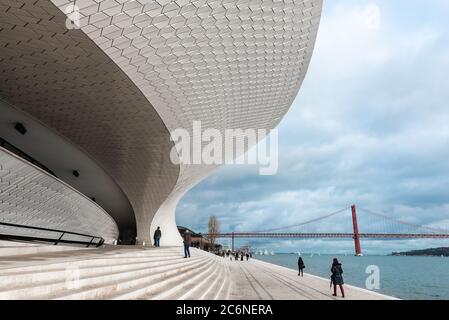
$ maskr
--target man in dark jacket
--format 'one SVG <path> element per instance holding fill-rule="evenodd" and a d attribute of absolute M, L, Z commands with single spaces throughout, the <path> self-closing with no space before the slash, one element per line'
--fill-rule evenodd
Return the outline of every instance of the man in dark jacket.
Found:
<path fill-rule="evenodd" d="M 158 226 L 154 233 L 154 243 L 155 247 L 160 247 L 160 243 L 161 233 L 160 227 Z"/>
<path fill-rule="evenodd" d="M 184 233 L 183 239 L 184 241 L 184 250 L 185 256 L 184 258 L 190 257 L 190 253 L 189 248 L 191 240 L 191 234 L 189 230 L 187 229 Z"/>
<path fill-rule="evenodd" d="M 298 259 L 297 263 L 298 265 L 298 271 L 299 269 L 298 276 L 304 277 L 303 276 L 303 270 L 305 267 L 304 261 L 303 261 L 302 257 L 299 256 Z"/>

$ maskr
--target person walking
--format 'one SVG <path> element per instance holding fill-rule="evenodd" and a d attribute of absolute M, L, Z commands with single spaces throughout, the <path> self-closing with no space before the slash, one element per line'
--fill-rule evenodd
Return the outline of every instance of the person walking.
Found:
<path fill-rule="evenodd" d="M 160 227 L 158 226 L 154 233 L 154 246 L 156 247 L 160 247 L 160 243 L 161 233 Z"/>
<path fill-rule="evenodd" d="M 249 254 L 250 253 L 246 252 L 246 259 L 248 262 L 249 258 Z"/>
<path fill-rule="evenodd" d="M 190 252 L 189 248 L 191 240 L 191 234 L 189 230 L 187 229 L 184 233 L 183 237 L 184 243 L 184 250 L 185 256 L 184 258 L 190 257 Z"/>
<path fill-rule="evenodd" d="M 331 284 L 333 284 L 333 287 L 334 291 L 333 296 L 337 296 L 337 284 L 339 287 L 343 298 L 345 297 L 343 285 L 344 283 L 342 273 L 343 275 L 343 271 L 341 263 L 339 262 L 337 258 L 334 258 L 333 261 L 331 268 Z"/>
<path fill-rule="evenodd" d="M 298 276 L 299 276 L 303 277 L 303 270 L 305 267 L 305 265 L 301 256 L 300 255 L 297 262 L 298 266 L 298 271 L 299 269 Z"/>

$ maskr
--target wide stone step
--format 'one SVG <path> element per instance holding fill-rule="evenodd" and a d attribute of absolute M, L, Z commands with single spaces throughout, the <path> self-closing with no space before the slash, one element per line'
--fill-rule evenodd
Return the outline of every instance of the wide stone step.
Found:
<path fill-rule="evenodd" d="M 134 259 L 158 258 L 183 257 L 181 250 L 145 250 L 128 252 L 124 250 L 104 251 L 102 249 L 98 249 L 87 252 L 76 252 L 71 255 L 66 255 L 42 254 L 27 256 L 0 258 L 0 272 L 6 271 L 8 269 L 14 269 L 21 272 L 27 272 L 27 270 L 35 270 L 51 268 L 55 266 L 71 263 L 75 263 L 92 266 L 99 264 L 106 263 L 108 264 L 115 259 L 121 259 L 125 261 L 131 261 Z"/>
<path fill-rule="evenodd" d="M 195 264 L 192 268 L 184 270 L 179 270 L 179 272 L 167 274 L 165 278 L 157 283 L 152 281 L 144 281 L 137 286 L 125 290 L 117 293 L 108 297 L 110 299 L 118 300 L 129 299 L 145 299 L 147 295 L 156 294 L 162 290 L 165 290 L 174 284 L 189 278 L 194 274 L 200 272 L 202 266 L 210 265 L 211 262 L 209 258 L 205 257 L 200 264 Z"/>
<path fill-rule="evenodd" d="M 202 257 L 197 259 L 192 259 L 177 267 L 161 272 L 154 273 L 149 273 L 145 275 L 136 275 L 120 281 L 112 281 L 102 284 L 102 286 L 92 286 L 89 288 L 84 288 L 76 292 L 57 297 L 57 299 L 131 299 L 136 298 L 135 292 L 142 288 L 163 286 L 165 282 L 170 281 L 171 277 L 175 276 L 180 273 L 188 272 L 196 269 L 200 266 L 207 263 L 207 259 Z"/>
<path fill-rule="evenodd" d="M 134 270 L 130 269 L 111 273 L 103 272 L 94 276 L 85 277 L 75 281 L 76 274 L 73 274 L 72 277 L 57 280 L 49 279 L 45 282 L 23 286 L 22 287 L 5 289 L 0 291 L 0 299 L 28 299 L 49 298 L 64 294 L 64 292 L 69 292 L 74 291 L 73 287 L 75 286 L 80 288 L 95 287 L 101 286 L 105 283 L 123 281 L 137 277 L 158 274 L 162 274 L 168 271 L 175 270 L 186 263 L 182 261 L 176 263 L 170 263 L 162 266 L 150 268 L 140 266 Z"/>
<path fill-rule="evenodd" d="M 227 268 L 223 260 L 220 264 L 220 273 L 219 275 L 210 286 L 209 288 L 200 294 L 197 298 L 197 299 L 204 300 L 216 300 L 219 295 L 225 288 L 225 284 L 229 281 L 228 272 Z"/>
<path fill-rule="evenodd" d="M 103 263 L 93 265 L 91 264 L 87 265 L 76 262 L 67 262 L 51 266 L 47 268 L 44 266 L 36 266 L 39 268 L 29 268 L 25 271 L 10 269 L 6 272 L 0 271 L 0 290 L 5 289 L 9 289 L 16 287 L 26 286 L 30 284 L 38 285 L 50 281 L 56 282 L 59 281 L 65 281 L 69 277 L 77 276 L 81 279 L 90 277 L 119 272 L 130 272 L 135 270 L 161 268 L 165 266 L 170 266 L 175 264 L 184 262 L 182 257 L 166 257 L 155 259 L 144 257 L 141 259 L 135 259 L 128 258 L 124 260 L 101 261 Z"/>
<path fill-rule="evenodd" d="M 213 269 L 214 265 L 214 261 L 209 258 L 206 258 L 206 262 L 200 266 L 186 272 L 179 273 L 169 279 L 167 279 L 160 285 L 156 287 L 150 288 L 144 294 L 135 298 L 142 299 L 167 299 L 171 295 L 184 286 L 190 286 L 192 282 L 197 281 L 197 279 L 204 276 L 207 272 Z"/>
<path fill-rule="evenodd" d="M 216 293 L 216 295 L 212 298 L 210 299 L 219 300 L 228 300 L 230 297 L 231 291 L 234 284 L 233 280 L 231 276 L 231 272 L 228 263 L 227 259 L 225 262 L 224 260 L 225 277 L 220 287 Z"/>
<path fill-rule="evenodd" d="M 0 268 L 0 275 L 12 273 L 23 273 L 44 271 L 55 270 L 75 265 L 79 267 L 93 267 L 105 265 L 139 262 L 140 261 L 160 260 L 167 259 L 177 259 L 183 256 L 176 254 L 158 254 L 160 255 L 122 256 L 118 255 L 112 256 L 101 256 L 66 259 L 53 259 L 45 261 L 34 261 L 17 265 L 5 265 Z"/>
<path fill-rule="evenodd" d="M 216 282 L 218 282 L 223 273 L 223 269 L 219 261 L 215 261 L 212 270 L 209 270 L 209 272 L 204 272 L 204 276 L 200 278 L 196 281 L 195 280 L 191 281 L 192 285 L 190 286 L 187 282 L 178 290 L 173 294 L 167 297 L 167 299 L 187 300 L 190 299 L 199 299 L 213 288 Z"/>
<path fill-rule="evenodd" d="M 179 247 L 169 247 L 155 248 L 136 246 L 109 246 L 101 248 L 89 249 L 77 248 L 54 252 L 46 246 L 48 250 L 31 254 L 0 257 L 0 299 L 215 299 L 219 297 L 228 297 L 230 279 L 228 266 L 222 258 L 203 251 L 191 248 L 192 258 L 184 259 L 183 249 Z M 20 247 L 31 248 L 27 244 L 12 244 L 14 248 Z"/>

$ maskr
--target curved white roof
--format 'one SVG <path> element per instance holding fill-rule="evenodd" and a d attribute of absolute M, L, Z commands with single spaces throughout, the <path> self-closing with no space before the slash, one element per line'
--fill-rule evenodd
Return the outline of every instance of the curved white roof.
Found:
<path fill-rule="evenodd" d="M 180 240 L 174 219 L 174 214 L 178 200 L 184 193 L 213 170 L 216 166 L 198 165 L 175 165 L 170 162 L 168 153 L 173 144 L 169 140 L 169 132 L 177 128 L 184 128 L 191 131 L 193 121 L 201 121 L 203 127 L 223 130 L 227 128 L 274 128 L 289 108 L 300 87 L 310 60 L 319 23 L 322 0 L 284 1 L 266 0 L 136 0 L 78 0 L 81 30 L 66 30 L 64 13 L 72 2 L 68 0 L 51 0 L 61 11 L 50 5 L 28 4 L 16 10 L 16 21 L 29 14 L 29 22 L 10 33 L 22 33 L 26 39 L 33 39 L 32 43 L 10 44 L 10 59 L 29 66 L 33 59 L 26 55 L 20 59 L 13 57 L 15 49 L 39 52 L 35 47 L 46 46 L 46 55 L 32 54 L 34 60 L 44 59 L 46 63 L 17 71 L 17 78 L 8 84 L 2 83 L 2 93 L 15 105 L 51 127 L 92 156 L 114 179 L 128 197 L 135 213 L 139 240 L 148 240 L 150 236 L 149 224 L 162 226 L 163 232 L 162 245 L 178 244 Z M 37 83 L 44 73 L 51 79 L 46 86 L 56 88 L 56 92 L 45 90 L 45 84 Z M 21 88 L 26 96 L 13 92 L 12 84 L 31 84 Z M 33 91 L 33 84 L 40 88 L 40 92 Z M 40 15 L 41 23 L 31 19 Z M 61 104 L 56 107 L 50 104 L 57 102 Z M 60 74 L 69 71 L 65 78 Z"/>

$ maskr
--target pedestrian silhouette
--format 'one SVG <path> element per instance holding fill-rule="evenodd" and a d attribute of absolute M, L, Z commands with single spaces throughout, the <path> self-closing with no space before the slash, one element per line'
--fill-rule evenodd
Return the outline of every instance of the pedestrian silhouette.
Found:
<path fill-rule="evenodd" d="M 184 241 L 184 251 L 185 257 L 183 258 L 190 258 L 190 252 L 189 248 L 191 241 L 191 234 L 189 230 L 187 229 L 184 233 L 184 237 L 183 235 Z"/>
<path fill-rule="evenodd" d="M 161 233 L 160 227 L 158 226 L 154 233 L 154 246 L 156 247 L 160 247 L 160 243 Z"/>
<path fill-rule="evenodd" d="M 343 275 L 342 277 L 343 271 L 342 266 L 339 262 L 337 258 L 334 258 L 333 261 L 331 268 L 331 284 L 333 284 L 333 287 L 334 291 L 333 296 L 337 296 L 337 284 L 339 287 L 343 298 L 345 297 L 343 285 L 344 284 Z"/>
<path fill-rule="evenodd" d="M 298 260 L 297 265 L 298 263 L 298 271 L 299 269 L 298 276 L 304 277 L 303 276 L 303 270 L 305 267 L 305 265 L 302 258 L 303 257 L 299 257 Z"/>

